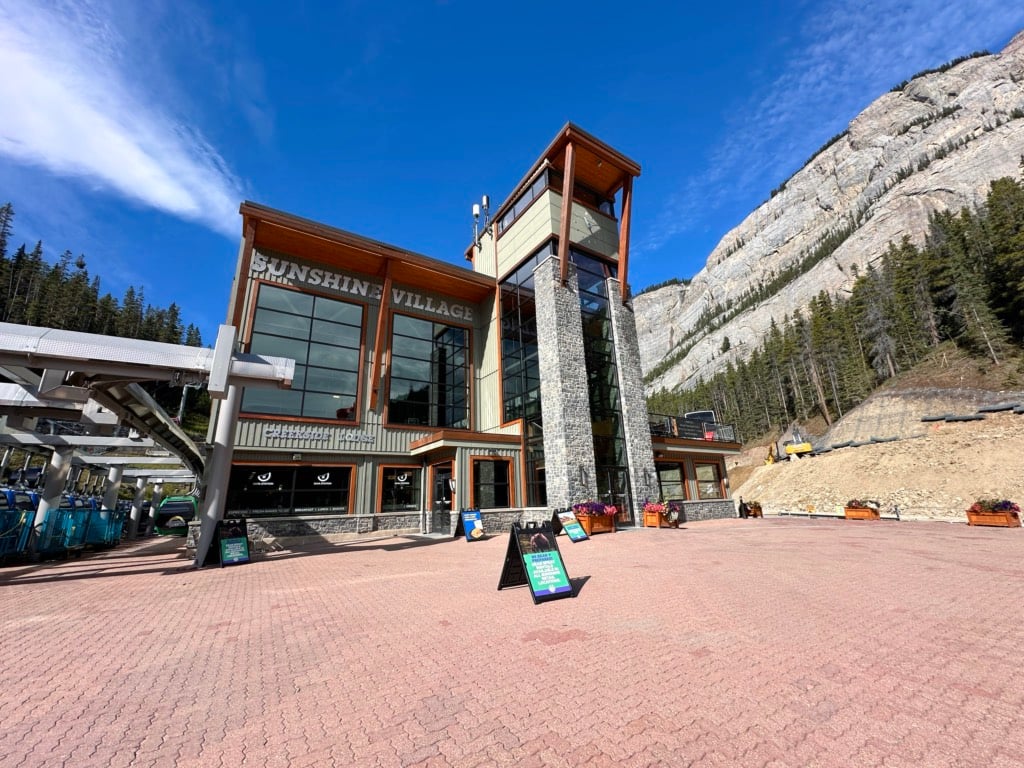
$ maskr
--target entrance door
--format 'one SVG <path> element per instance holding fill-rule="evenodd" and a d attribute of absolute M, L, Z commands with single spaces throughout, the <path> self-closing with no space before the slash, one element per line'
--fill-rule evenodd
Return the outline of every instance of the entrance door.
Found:
<path fill-rule="evenodd" d="M 598 476 L 598 485 L 599 497 L 602 502 L 615 505 L 619 511 L 617 522 L 624 523 L 633 523 L 630 501 L 630 493 L 627 467 L 602 467 L 597 470 Z"/>
<path fill-rule="evenodd" d="M 433 477 L 432 506 L 435 511 L 449 511 L 453 509 L 454 495 L 454 483 L 452 461 L 433 466 Z"/>

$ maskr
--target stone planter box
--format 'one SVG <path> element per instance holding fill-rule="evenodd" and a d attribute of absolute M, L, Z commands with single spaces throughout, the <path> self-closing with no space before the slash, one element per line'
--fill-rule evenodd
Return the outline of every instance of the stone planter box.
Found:
<path fill-rule="evenodd" d="M 590 536 L 600 533 L 609 532 L 615 532 L 615 519 L 613 515 L 579 515 L 577 518 L 584 531 Z"/>
<path fill-rule="evenodd" d="M 844 515 L 846 519 L 875 520 L 880 520 L 880 510 L 869 508 L 854 508 L 846 507 L 844 510 Z"/>
<path fill-rule="evenodd" d="M 1003 511 L 983 512 L 975 512 L 967 511 L 968 525 L 975 526 L 1021 527 L 1021 521 L 1018 513 L 1008 510 Z"/>

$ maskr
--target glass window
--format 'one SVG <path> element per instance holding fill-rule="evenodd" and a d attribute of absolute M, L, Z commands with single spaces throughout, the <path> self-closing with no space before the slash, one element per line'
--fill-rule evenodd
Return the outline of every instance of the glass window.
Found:
<path fill-rule="evenodd" d="M 283 466 L 234 466 L 231 471 L 226 499 L 227 514 L 243 514 L 250 517 L 286 515 L 313 513 L 348 514 L 352 472 L 351 467 Z"/>
<path fill-rule="evenodd" d="M 510 462 L 506 460 L 473 460 L 473 497 L 474 505 L 480 509 L 497 508 L 507 508 L 511 507 L 510 468 Z"/>
<path fill-rule="evenodd" d="M 656 467 L 660 496 L 664 500 L 686 500 L 686 496 L 683 469 L 681 464 L 664 464 L 658 463 Z"/>
<path fill-rule="evenodd" d="M 382 471 L 382 478 L 380 504 L 380 512 L 418 511 L 421 507 L 421 497 L 420 488 L 422 470 L 417 467 L 385 467 Z"/>
<path fill-rule="evenodd" d="M 469 428 L 469 369 L 469 332 L 465 329 L 395 313 L 393 320 L 391 349 L 388 423 L 446 427 Z"/>
<path fill-rule="evenodd" d="M 245 389 L 241 410 L 245 412 L 351 421 L 355 420 L 360 364 L 360 351 L 364 307 L 353 303 L 306 294 L 277 286 L 260 285 L 250 342 L 251 353 L 288 357 L 297 360 L 291 390 Z"/>
<path fill-rule="evenodd" d="M 696 463 L 695 466 L 698 494 L 699 498 L 704 499 L 713 499 L 724 498 L 721 478 L 720 467 L 717 463 L 713 464 L 706 464 Z"/>

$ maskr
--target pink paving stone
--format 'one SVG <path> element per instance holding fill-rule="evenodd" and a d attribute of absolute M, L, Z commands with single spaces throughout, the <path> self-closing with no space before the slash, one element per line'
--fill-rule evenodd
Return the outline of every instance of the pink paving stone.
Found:
<path fill-rule="evenodd" d="M 1024 531 L 932 523 L 869 523 L 771 518 L 687 524 L 683 530 L 647 529 L 601 535 L 576 545 L 558 540 L 578 597 L 534 606 L 525 588 L 496 590 L 508 538 L 501 532 L 482 542 L 414 537 L 303 547 L 230 568 L 195 571 L 181 555 L 180 541 L 151 541 L 80 560 L 0 568 L 0 753 L 6 766 L 57 766 L 70 756 L 75 766 L 216 765 L 461 766 L 514 765 L 972 766 L 1021 764 L 1024 746 L 1018 715 L 1024 706 L 1023 623 Z"/>

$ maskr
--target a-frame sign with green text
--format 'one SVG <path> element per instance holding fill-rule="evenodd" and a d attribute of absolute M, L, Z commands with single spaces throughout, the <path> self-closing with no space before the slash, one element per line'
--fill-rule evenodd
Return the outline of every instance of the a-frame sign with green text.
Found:
<path fill-rule="evenodd" d="M 528 584 L 534 604 L 575 595 L 559 551 L 555 535 L 549 522 L 540 523 L 512 524 L 503 569 L 499 580 L 498 589 Z"/>

